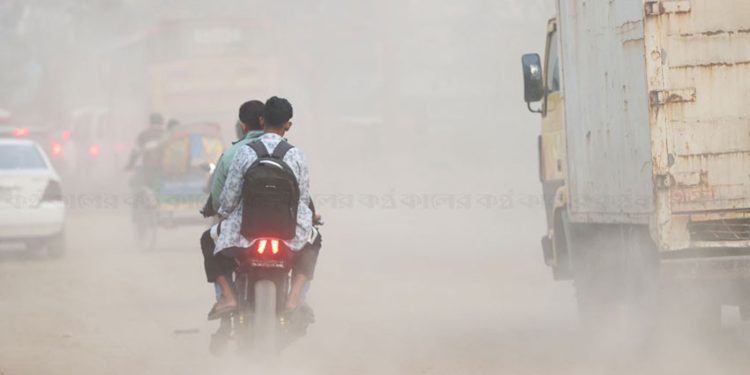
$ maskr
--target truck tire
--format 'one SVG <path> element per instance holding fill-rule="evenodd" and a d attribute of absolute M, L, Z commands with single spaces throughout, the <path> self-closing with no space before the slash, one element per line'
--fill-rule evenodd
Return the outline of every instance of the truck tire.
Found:
<path fill-rule="evenodd" d="M 574 245 L 573 249 L 574 253 L 573 264 L 575 295 L 580 323 L 585 327 L 596 326 L 595 322 L 601 321 L 606 314 L 603 310 L 608 306 L 606 288 L 601 287 L 602 283 L 597 280 L 601 278 L 601 260 L 602 254 L 597 250 L 599 246 L 596 231 L 592 225 L 590 233 L 582 232 L 580 226 L 578 231 L 570 237 Z"/>
<path fill-rule="evenodd" d="M 567 235 L 564 220 L 566 214 L 565 210 L 559 209 L 554 212 L 553 224 L 554 226 L 554 238 L 553 236 L 551 247 L 554 247 L 554 255 L 556 259 L 556 263 L 553 269 L 553 276 L 555 280 L 573 280 L 573 272 L 568 249 Z"/>
<path fill-rule="evenodd" d="M 574 279 L 579 317 L 583 326 L 593 332 L 602 332 L 602 328 L 622 330 L 629 333 L 651 332 L 658 316 L 658 266 L 659 262 L 655 244 L 650 239 L 647 228 L 633 225 L 593 224 L 579 226 L 569 233 L 572 238 L 569 242 L 572 256 Z"/>

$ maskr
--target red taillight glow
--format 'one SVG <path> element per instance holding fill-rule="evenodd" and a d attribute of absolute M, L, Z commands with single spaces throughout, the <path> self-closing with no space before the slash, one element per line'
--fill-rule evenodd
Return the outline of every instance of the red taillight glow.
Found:
<path fill-rule="evenodd" d="M 267 240 L 260 240 L 258 246 L 257 250 L 259 254 L 263 254 L 267 245 Z"/>
<path fill-rule="evenodd" d="M 67 130 L 66 130 L 62 132 L 62 140 L 68 140 L 70 138 L 71 132 Z"/>
<path fill-rule="evenodd" d="M 58 156 L 62 154 L 62 145 L 59 143 L 53 141 L 51 144 L 51 152 L 53 156 Z"/>
<path fill-rule="evenodd" d="M 12 135 L 15 137 L 24 137 L 29 135 L 29 129 L 27 128 L 14 128 L 12 131 Z"/>
<path fill-rule="evenodd" d="M 277 240 L 271 240 L 272 252 L 273 254 L 277 254 L 279 251 L 279 241 Z"/>
<path fill-rule="evenodd" d="M 98 156 L 100 151 L 98 145 L 92 144 L 91 146 L 90 144 L 88 151 L 91 156 Z"/>

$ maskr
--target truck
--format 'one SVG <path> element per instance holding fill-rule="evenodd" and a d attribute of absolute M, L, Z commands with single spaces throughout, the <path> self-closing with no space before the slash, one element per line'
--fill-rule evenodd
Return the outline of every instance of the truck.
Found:
<path fill-rule="evenodd" d="M 750 2 L 739 0 L 555 0 L 556 14 L 547 24 L 544 60 L 537 54 L 523 55 L 524 95 L 529 110 L 541 115 L 541 133 L 538 140 L 539 168 L 547 220 L 547 232 L 542 239 L 543 258 L 557 280 L 574 280 L 580 317 L 589 318 L 601 312 L 601 306 L 665 306 L 668 295 L 681 302 L 681 312 L 714 325 L 720 321 L 722 305 L 739 306 L 742 318 L 750 318 Z"/>

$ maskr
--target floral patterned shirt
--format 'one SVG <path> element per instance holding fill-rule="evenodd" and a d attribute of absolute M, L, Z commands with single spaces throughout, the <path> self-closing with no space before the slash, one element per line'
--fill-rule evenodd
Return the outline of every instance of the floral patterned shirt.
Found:
<path fill-rule="evenodd" d="M 246 248 L 252 246 L 257 239 L 247 239 L 240 232 L 242 221 L 242 190 L 244 174 L 257 159 L 257 154 L 247 145 L 238 150 L 231 164 L 224 187 L 220 197 L 220 206 L 217 212 L 222 219 L 219 236 L 216 242 L 215 254 L 225 249 L 232 247 Z M 313 214 L 310 208 L 309 171 L 307 163 L 303 153 L 296 147 L 288 151 L 283 160 L 291 168 L 297 179 L 300 193 L 297 216 L 296 237 L 290 240 L 283 242 L 294 251 L 299 251 L 314 235 L 312 222 Z M 258 138 L 266 147 L 270 154 L 283 139 L 277 134 L 267 133 Z"/>

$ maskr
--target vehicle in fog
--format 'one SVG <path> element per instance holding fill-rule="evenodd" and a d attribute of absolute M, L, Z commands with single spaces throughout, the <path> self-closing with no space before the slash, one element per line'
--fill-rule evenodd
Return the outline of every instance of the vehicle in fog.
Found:
<path fill-rule="evenodd" d="M 0 138 L 4 138 L 27 139 L 35 142 L 43 149 L 58 172 L 64 167 L 65 163 L 63 159 L 63 146 L 61 140 L 60 134 L 49 126 L 45 126 L 40 120 L 23 120 L 19 121 L 11 121 L 0 126 Z"/>
<path fill-rule="evenodd" d="M 258 239 L 253 247 L 245 249 L 235 257 L 238 264 L 236 271 L 235 283 L 239 304 L 239 311 L 230 319 L 222 319 L 220 330 L 212 338 L 212 351 L 218 354 L 220 346 L 226 346 L 226 340 L 233 336 L 241 349 L 257 354 L 275 354 L 281 350 L 295 338 L 305 333 L 308 322 L 288 318 L 284 313 L 287 297 L 290 287 L 290 274 L 293 254 L 281 239 L 273 238 Z"/>
<path fill-rule="evenodd" d="M 47 156 L 39 145 L 31 140 L 19 139 L 0 139 L 0 243 L 24 244 L 28 250 L 46 249 L 51 256 L 62 256 L 65 252 L 65 206 L 59 177 Z"/>
<path fill-rule="evenodd" d="M 133 200 L 133 216 L 137 237 L 144 248 L 149 249 L 155 245 L 158 227 L 171 228 L 182 225 L 208 224 L 199 213 L 208 196 L 208 183 L 216 161 L 223 152 L 223 144 L 220 127 L 216 124 L 204 123 L 196 123 L 176 126 L 168 131 L 160 147 L 161 161 L 159 176 L 155 186 L 142 185 L 135 188 Z"/>
<path fill-rule="evenodd" d="M 67 188 L 77 191 L 85 189 L 92 190 L 104 190 L 105 186 L 118 177 L 131 147 L 127 145 L 121 131 L 111 124 L 108 107 L 81 107 L 70 111 L 69 117 L 63 128 L 56 131 L 58 135 L 55 141 L 57 146 L 55 158 L 60 160 L 58 171 L 65 178 Z"/>
<path fill-rule="evenodd" d="M 543 238 L 544 261 L 552 268 L 556 280 L 575 279 L 580 310 L 585 317 L 594 305 L 612 303 L 613 299 L 648 296 L 658 286 L 673 286 L 691 295 L 690 308 L 716 322 L 721 304 L 739 305 L 745 317 L 750 316 L 750 216 L 750 107 L 748 103 L 750 71 L 750 4 L 740 0 L 643 1 L 557 1 L 557 16 L 548 22 L 545 61 L 535 54 L 523 56 L 525 99 L 531 110 L 542 115 L 542 129 L 539 138 L 539 174 L 544 190 L 548 232 Z"/>
<path fill-rule="evenodd" d="M 155 111 L 184 122 L 208 121 L 221 123 L 231 120 L 238 104 L 248 100 L 248 95 L 263 97 L 277 90 L 279 83 L 278 62 L 263 56 L 259 51 L 256 39 L 259 29 L 254 25 L 227 19 L 206 17 L 201 19 L 169 19 L 161 22 L 157 30 L 144 41 L 147 51 L 148 83 L 150 111 Z"/>

